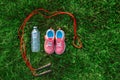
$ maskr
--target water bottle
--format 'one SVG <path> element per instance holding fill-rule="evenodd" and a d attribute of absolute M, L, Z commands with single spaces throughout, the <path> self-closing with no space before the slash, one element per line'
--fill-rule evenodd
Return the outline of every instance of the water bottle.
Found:
<path fill-rule="evenodd" d="M 32 52 L 39 52 L 40 50 L 40 33 L 38 29 L 37 30 L 37 26 L 34 26 L 31 34 L 31 48 Z"/>

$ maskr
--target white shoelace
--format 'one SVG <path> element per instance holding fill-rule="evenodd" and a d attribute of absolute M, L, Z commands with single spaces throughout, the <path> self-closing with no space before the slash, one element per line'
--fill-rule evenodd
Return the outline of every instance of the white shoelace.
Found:
<path fill-rule="evenodd" d="M 61 47 L 62 46 L 61 42 L 57 42 L 57 46 Z"/>
<path fill-rule="evenodd" d="M 48 46 L 52 46 L 52 42 L 49 41 L 48 44 Z"/>

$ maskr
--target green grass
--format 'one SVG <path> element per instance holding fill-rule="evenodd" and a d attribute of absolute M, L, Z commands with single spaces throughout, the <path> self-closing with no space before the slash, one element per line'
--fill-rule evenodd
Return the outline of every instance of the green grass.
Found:
<path fill-rule="evenodd" d="M 0 0 L 0 80 L 119 80 L 120 78 L 120 4 L 119 0 L 28 0 Z M 77 32 L 80 37 L 83 44 L 83 48 L 81 49 L 77 49 L 73 47 L 71 43 L 72 41 L 73 35 L 72 20 L 66 15 L 62 15 L 55 17 L 51 19 L 46 19 L 42 17 L 39 15 L 34 16 L 27 24 L 25 30 L 25 35 L 24 35 L 27 46 L 27 55 L 29 58 L 33 66 L 37 68 L 38 67 L 45 64 L 45 63 L 52 62 L 52 64 L 51 68 L 53 71 L 52 73 L 38 77 L 34 77 L 26 66 L 22 58 L 21 54 L 19 50 L 19 41 L 17 32 L 24 19 L 32 10 L 36 9 L 37 8 L 43 8 L 52 11 L 65 11 L 73 13 L 77 20 Z M 65 32 L 66 34 L 66 44 L 67 44 L 65 53 L 63 55 L 59 55 L 53 54 L 49 56 L 46 55 L 43 48 L 44 38 L 43 38 L 47 29 L 52 26 L 55 30 L 57 30 L 59 25 Z M 32 28 L 35 25 L 39 26 L 39 29 L 41 33 L 41 52 L 39 53 L 32 53 L 30 47 L 30 36 Z"/>

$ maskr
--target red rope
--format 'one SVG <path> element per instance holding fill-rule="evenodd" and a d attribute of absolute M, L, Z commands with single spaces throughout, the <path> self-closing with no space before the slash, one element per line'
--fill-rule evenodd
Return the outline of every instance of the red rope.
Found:
<path fill-rule="evenodd" d="M 77 38 L 76 27 L 77 29 L 76 25 L 77 27 L 76 23 L 76 19 L 75 18 L 71 13 L 67 12 L 63 12 L 59 11 L 55 12 L 52 13 L 42 8 L 38 8 L 40 9 L 37 9 L 31 12 L 24 20 L 18 31 L 18 35 L 20 40 L 20 50 L 22 54 L 22 57 L 26 64 L 29 69 L 33 72 L 35 69 L 36 68 L 33 68 L 28 59 L 26 56 L 26 47 L 24 41 L 23 34 L 24 36 L 24 28 L 26 24 L 29 20 L 30 18 L 36 14 L 37 14 L 41 13 L 38 11 L 42 11 L 48 13 L 53 15 L 47 16 L 42 14 L 40 14 L 46 18 L 50 18 L 54 16 L 62 14 L 66 14 L 70 16 L 71 16 L 71 17 L 73 20 L 74 36 L 74 40 L 78 39 Z M 72 44 L 76 46 L 74 43 Z M 81 47 L 80 46 L 80 48 L 81 48 Z"/>

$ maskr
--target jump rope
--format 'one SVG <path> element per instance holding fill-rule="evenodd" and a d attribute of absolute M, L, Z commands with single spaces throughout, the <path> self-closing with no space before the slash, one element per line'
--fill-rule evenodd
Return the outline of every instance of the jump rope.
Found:
<path fill-rule="evenodd" d="M 20 42 L 20 49 L 22 56 L 22 57 L 25 62 L 27 66 L 30 70 L 34 76 L 40 76 L 47 73 L 51 72 L 51 70 L 48 70 L 41 73 L 37 74 L 37 70 L 38 71 L 51 65 L 51 63 L 48 63 L 48 64 L 38 68 L 34 68 L 31 64 L 29 60 L 26 55 L 27 51 L 25 41 L 24 40 L 24 36 L 23 38 L 24 34 L 24 29 L 26 24 L 29 20 L 30 18 L 37 14 L 41 14 L 43 17 L 47 18 L 51 18 L 55 16 L 65 14 L 70 16 L 73 21 L 74 36 L 73 39 L 72 43 L 75 48 L 82 48 L 82 42 L 81 42 L 79 37 L 78 36 L 76 31 L 77 29 L 76 20 L 73 14 L 72 14 L 68 12 L 57 11 L 53 12 L 49 12 L 49 11 L 42 8 L 38 8 L 40 9 L 33 10 L 24 20 L 18 31 L 18 35 Z M 52 15 L 48 16 L 47 16 L 41 13 L 40 11 L 50 14 Z M 77 40 L 79 44 L 77 46 L 76 42 Z"/>

